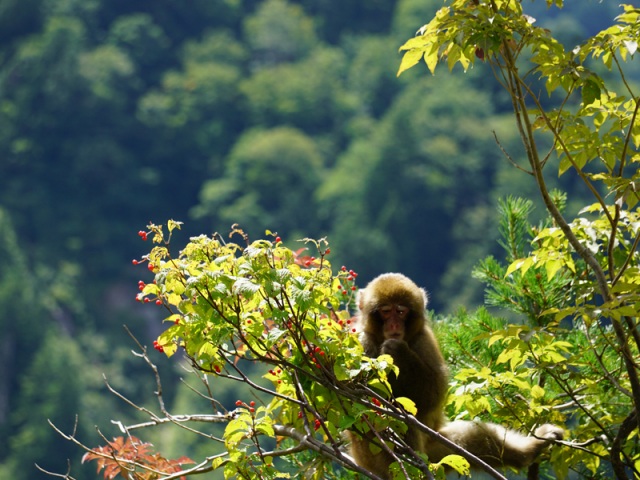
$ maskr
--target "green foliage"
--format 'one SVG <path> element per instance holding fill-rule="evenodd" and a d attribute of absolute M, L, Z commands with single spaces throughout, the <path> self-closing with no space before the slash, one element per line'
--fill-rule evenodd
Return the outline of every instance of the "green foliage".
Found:
<path fill-rule="evenodd" d="M 508 268 L 492 257 L 485 258 L 473 271 L 473 276 L 486 284 L 487 288 L 485 303 L 489 306 L 498 306 L 525 315 L 533 325 L 545 325 L 550 318 L 549 310 L 553 308 L 562 308 L 575 300 L 572 296 L 573 275 L 577 270 L 570 255 L 550 248 L 547 254 L 547 261 L 542 265 L 536 263 L 536 257 L 531 256 L 531 243 L 538 228 L 534 228 L 527 222 L 532 206 L 532 201 L 510 197 L 499 202 L 500 223 L 499 227 L 502 239 L 499 243 L 503 247 L 506 260 L 513 263 Z M 567 265 L 571 267 L 568 271 L 562 267 Z"/>
<path fill-rule="evenodd" d="M 13 428 L 17 431 L 9 438 L 13 453 L 6 466 L 11 474 L 10 478 L 33 478 L 36 473 L 35 464 L 50 471 L 63 471 L 68 467 L 67 460 L 77 456 L 76 447 L 67 442 L 60 446 L 60 436 L 46 424 L 49 420 L 65 430 L 70 431 L 74 428 L 74 417 L 83 410 L 81 403 L 83 386 L 82 367 L 84 359 L 76 343 L 68 337 L 58 332 L 51 332 L 37 350 L 33 352 L 33 358 L 21 380 L 19 402 L 12 416 Z M 47 456 L 48 449 L 55 449 L 59 455 L 53 458 Z M 87 424 L 77 434 L 83 439 Z"/>
<path fill-rule="evenodd" d="M 502 234 L 508 267 L 489 257 L 476 268 L 475 275 L 488 284 L 487 303 L 510 308 L 524 315 L 528 323 L 490 331 L 476 338 L 504 347 L 496 358 L 470 357 L 474 366 L 460 371 L 455 378 L 462 383 L 455 404 L 455 411 L 473 416 L 484 411 L 514 418 L 529 428 L 539 420 L 565 422 L 570 429 L 572 442 L 564 449 L 555 451 L 552 460 L 557 478 L 568 477 L 570 469 L 588 476 L 614 474 L 618 478 L 637 477 L 639 452 L 636 438 L 639 430 L 640 384 L 637 365 L 640 355 L 638 284 L 640 280 L 637 248 L 639 239 L 636 184 L 640 142 L 640 123 L 636 120 L 640 103 L 623 65 L 637 50 L 640 9 L 622 4 L 623 13 L 616 18 L 616 23 L 569 51 L 523 11 L 522 2 L 512 1 L 457 1 L 439 10 L 433 20 L 402 47 L 404 55 L 398 74 L 424 60 L 432 74 L 440 62 L 452 69 L 459 62 L 465 71 L 478 59 L 489 64 L 511 98 L 517 125 L 526 153 L 526 168 L 506 153 L 510 161 L 533 176 L 550 218 L 539 229 L 526 226 L 530 203 L 511 199 L 502 202 Z M 574 220 L 567 220 L 563 214 L 566 198 L 550 193 L 543 171 L 552 164 L 559 175 L 574 174 L 592 198 Z M 560 97 L 560 105 L 549 107 L 528 73 L 521 73 L 521 68 L 537 74 L 548 94 Z M 541 153 L 543 138 L 550 138 L 553 146 L 547 154 Z M 511 402 L 514 392 L 523 395 L 527 402 Z M 597 73 L 602 67 L 612 71 L 606 78 Z M 562 7 L 562 2 L 549 0 L 546 4 Z M 612 445 L 608 448 L 600 440 L 604 438 Z M 612 90 L 614 84 L 623 92 Z"/>
<path fill-rule="evenodd" d="M 311 218 L 317 218 L 314 208 L 313 193 L 324 172 L 324 161 L 314 140 L 299 130 L 287 126 L 268 130 L 257 129 L 248 132 L 239 139 L 230 154 L 224 177 L 205 183 L 201 196 L 201 204 L 195 212 L 200 216 L 206 215 L 213 218 L 215 224 L 231 224 L 237 222 L 252 226 L 253 233 L 262 231 L 286 211 L 286 220 L 280 222 L 281 230 L 289 235 L 298 232 L 299 225 Z"/>
<path fill-rule="evenodd" d="M 206 212 L 205 223 L 190 222 L 191 234 L 239 221 L 256 231 L 275 225 L 289 237 L 330 234 L 336 261 L 356 265 L 365 279 L 386 270 L 403 271 L 430 290 L 433 309 L 454 311 L 460 303 L 470 306 L 480 300 L 480 288 L 468 278 L 471 264 L 492 250 L 495 237 L 493 199 L 515 193 L 531 198 L 535 184 L 500 160 L 489 131 L 495 129 L 502 147 L 519 163 L 527 151 L 515 149 L 513 120 L 505 115 L 512 98 L 496 89 L 488 72 L 491 55 L 481 46 L 463 78 L 440 76 L 417 80 L 417 68 L 397 82 L 396 38 L 410 36 L 443 2 L 407 0 L 318 0 L 282 1 L 192 0 L 188 2 L 111 2 L 107 0 L 7 0 L 0 2 L 0 206 L 10 214 L 16 227 L 0 270 L 0 344 L 0 431 L 0 462 L 22 458 L 12 442 L 21 382 L 52 323 L 60 326 L 86 348 L 82 370 L 100 371 L 79 391 L 80 403 L 92 412 L 88 424 L 127 415 L 106 404 L 100 372 L 105 371 L 122 392 L 135 399 L 148 398 L 151 387 L 128 355 L 128 340 L 122 341 L 121 324 L 126 321 L 142 340 L 158 334 L 152 313 L 137 311 L 125 290 L 132 274 L 127 260 L 139 252 L 133 229 L 158 214 L 184 217 L 189 212 Z M 638 61 L 628 61 L 624 78 L 605 71 L 634 54 L 635 9 L 619 10 L 616 2 L 567 2 L 562 12 L 540 1 L 520 4 L 570 50 L 596 28 L 604 32 L 578 48 L 578 61 L 549 39 L 535 53 L 553 81 L 527 76 L 545 107 L 562 103 L 564 71 L 580 80 L 561 112 L 532 120 L 545 153 L 554 143 L 547 126 L 553 118 L 568 136 L 562 154 L 562 188 L 568 191 L 567 210 L 572 213 L 589 204 L 573 176 L 580 165 L 609 208 L 614 199 L 634 210 L 636 126 L 632 105 L 615 101 L 637 85 Z M 227 204 L 207 201 L 224 193 L 235 151 L 255 127 L 274 132 L 288 126 L 303 130 L 312 149 L 294 139 L 298 153 L 322 159 L 322 168 L 300 182 L 304 195 L 291 193 L 298 187 L 265 179 L 283 172 L 260 159 L 256 168 L 278 195 L 265 193 L 260 181 L 247 181 L 241 173 Z M 615 209 L 601 208 L 579 214 L 585 223 L 570 222 L 585 245 L 600 249 L 597 263 L 615 266 L 620 299 L 635 297 L 635 259 L 624 267 L 634 244 L 633 216 L 619 215 L 624 241 L 619 244 L 600 223 L 595 238 L 590 223 L 601 217 L 616 219 Z M 555 239 L 557 231 L 544 236 L 546 267 L 530 260 L 524 277 L 556 271 L 563 278 L 578 279 L 568 286 L 567 301 L 580 298 L 589 323 L 599 318 L 590 271 L 567 245 Z M 31 450 L 43 452 L 42 465 L 63 457 L 65 444 L 41 433 L 45 446 L 30 444 Z M 167 443 L 187 449 L 173 434 L 154 432 L 153 442 L 165 450 Z M 616 125 L 629 125 L 628 160 L 620 162 L 627 140 L 616 134 Z M 23 465 L 1 476 L 33 478 L 33 471 Z M 630 312 L 630 304 L 606 303 L 611 316 Z M 545 323 L 568 312 L 552 301 L 561 310 L 535 314 Z M 528 301 L 528 292 L 514 284 L 503 293 Z M 608 29 L 609 12 L 622 13 L 620 28 Z M 567 251 L 583 278 L 563 269 Z M 301 178 L 295 166 L 282 167 L 286 178 Z M 564 70 L 542 63 L 555 57 L 566 66 Z M 220 397 L 226 405 L 235 390 L 224 387 Z M 256 195 L 236 204 L 250 184 Z M 556 243 L 564 252 L 559 264 L 552 251 Z M 202 458 L 211 455 L 208 442 L 201 441 Z M 542 292 L 536 292 L 532 302 L 548 301 Z M 587 113 L 583 123 L 566 114 Z M 290 472 L 311 466 L 302 459 Z M 49 402 L 66 402 L 65 396 L 52 396 Z M 287 161 L 298 162 L 299 156 L 282 155 Z M 256 211 L 269 220 L 254 222 Z M 35 408 L 56 410 L 42 401 Z M 517 59 L 525 66 L 526 48 Z M 511 3 L 497 2 L 506 13 Z M 168 377 L 177 381 L 176 373 L 167 368 Z M 555 152 L 545 164 L 556 165 Z M 606 46 L 620 47 L 620 57 Z M 612 247 L 611 261 L 602 254 Z M 519 260 L 539 246 L 531 245 Z"/>
<path fill-rule="evenodd" d="M 150 15 L 142 13 L 138 13 L 120 17 L 114 21 L 109 30 L 108 42 L 127 52 L 136 64 L 143 68 L 152 68 L 162 61 L 162 57 L 168 53 L 170 41 L 160 25 L 156 24 Z"/>
<path fill-rule="evenodd" d="M 261 3 L 257 11 L 245 21 L 245 36 L 255 55 L 255 59 L 258 65 L 271 65 L 300 59 L 308 53 L 316 43 L 317 39 L 315 34 L 313 20 L 307 16 L 299 5 L 290 4 L 287 0 L 268 0 Z"/>
<path fill-rule="evenodd" d="M 284 245 L 281 239 L 255 241 L 243 247 L 235 243 L 226 243 L 218 236 L 194 236 L 176 258 L 169 251 L 170 238 L 180 223 L 171 221 L 167 225 L 168 233 L 155 224 L 148 227 L 156 245 L 143 259 L 155 276 L 154 282 L 141 286 L 140 301 L 162 304 L 171 312 L 164 320 L 171 323 L 154 344 L 155 348 L 171 357 L 180 347 L 198 370 L 207 374 L 245 382 L 265 398 L 263 405 L 238 401 L 224 432 L 225 453 L 213 461 L 214 468 L 223 468 L 226 478 L 240 475 L 254 477 L 258 470 L 261 479 L 282 477 L 271 456 L 279 457 L 287 453 L 264 454 L 261 437 L 282 436 L 322 454 L 321 443 L 339 445 L 343 430 L 352 429 L 364 433 L 374 428 L 381 432 L 389 426 L 400 433 L 406 429 L 397 412 L 416 412 L 412 401 L 400 398 L 396 407 L 385 399 L 391 394 L 386 374 L 396 368 L 387 354 L 373 360 L 364 356 L 348 311 L 344 309 L 354 297 L 354 273 L 343 268 L 333 275 L 328 258 L 330 252 L 326 240 L 305 240 L 319 257 L 301 257 Z M 242 368 L 242 362 L 259 363 L 265 383 L 248 378 Z M 389 417 L 372 414 L 372 409 L 379 410 L 382 405 L 396 414 Z M 325 453 L 313 460 L 322 462 L 318 475 L 330 466 Z M 328 457 L 344 464 L 348 461 L 337 451 Z M 244 232 L 236 229 L 233 233 L 246 238 Z"/>
<path fill-rule="evenodd" d="M 349 112 L 349 97 L 344 90 L 342 76 L 345 69 L 345 58 L 339 50 L 327 49 L 315 49 L 308 58 L 296 63 L 289 63 L 262 69 L 242 84 L 241 90 L 246 98 L 248 111 L 256 124 L 263 125 L 292 125 L 312 133 L 334 129 Z"/>
<path fill-rule="evenodd" d="M 605 319 L 587 321 L 585 316 L 572 315 L 574 321 L 558 323 L 553 312 L 561 308 L 574 312 L 583 272 L 563 271 L 548 278 L 543 266 L 535 262 L 525 273 L 522 268 L 506 275 L 506 267 L 491 257 L 481 262 L 475 273 L 487 286 L 487 303 L 519 312 L 525 321 L 512 325 L 481 310 L 471 315 L 461 312 L 453 317 L 437 323 L 445 354 L 455 370 L 450 406 L 452 416 L 471 418 L 478 416 L 503 423 L 507 420 L 513 426 L 528 431 L 545 422 L 567 425 L 572 442 L 564 448 L 552 450 L 550 459 L 555 478 L 566 478 L 571 470 L 587 476 L 606 474 L 611 468 L 603 462 L 607 454 L 605 438 L 614 439 L 628 412 L 629 382 L 620 368 L 620 354 L 607 346 L 616 342 L 615 335 Z M 530 204 L 520 199 L 508 198 L 501 203 L 503 245 L 506 259 L 513 258 L 514 254 L 527 255 L 537 243 L 528 233 L 535 229 L 526 222 Z M 629 442 L 624 453 L 634 458 L 638 453 L 634 442 Z M 603 397 L 611 400 L 600 402 Z"/>
<path fill-rule="evenodd" d="M 490 119 L 491 105 L 488 96 L 454 78 L 445 78 L 432 81 L 419 80 L 402 91 L 384 117 L 365 137 L 355 140 L 339 159 L 317 194 L 338 235 L 333 242 L 341 254 L 364 267 L 359 270 L 368 278 L 381 271 L 394 271 L 404 258 L 422 259 L 407 264 L 402 271 L 423 284 L 442 274 L 447 269 L 447 260 L 434 252 L 452 251 L 451 238 L 455 225 L 446 221 L 452 215 L 463 216 L 483 202 L 471 194 L 466 195 L 459 192 L 471 192 L 478 183 L 493 184 L 494 162 L 483 153 L 493 147 L 493 141 L 486 139 L 486 124 Z M 408 225 L 412 226 L 401 250 L 395 247 L 398 235 Z M 434 225 L 440 225 L 437 236 L 432 233 Z M 434 253 L 426 258 L 425 251 Z M 375 264 L 368 260 L 376 257 Z"/>

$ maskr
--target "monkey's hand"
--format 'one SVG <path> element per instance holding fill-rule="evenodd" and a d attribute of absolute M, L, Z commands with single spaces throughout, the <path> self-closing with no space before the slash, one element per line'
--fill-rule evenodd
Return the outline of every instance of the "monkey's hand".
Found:
<path fill-rule="evenodd" d="M 395 360 L 397 354 L 401 354 L 410 350 L 409 346 L 404 340 L 396 339 L 387 339 L 382 343 L 381 348 L 381 353 L 391 355 Z"/>
<path fill-rule="evenodd" d="M 386 339 L 381 346 L 381 353 L 390 355 L 394 360 L 394 362 L 400 369 L 402 373 L 403 369 L 405 374 L 409 372 L 414 368 L 422 363 L 406 341 L 398 339 Z"/>
<path fill-rule="evenodd" d="M 564 432 L 562 428 L 552 424 L 544 424 L 536 429 L 534 435 L 537 438 L 549 441 L 558 440 L 562 440 L 564 436 Z"/>

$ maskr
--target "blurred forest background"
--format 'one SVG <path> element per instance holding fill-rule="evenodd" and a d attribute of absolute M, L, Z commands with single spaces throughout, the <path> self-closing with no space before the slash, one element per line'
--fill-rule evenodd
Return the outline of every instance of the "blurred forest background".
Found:
<path fill-rule="evenodd" d="M 139 402 L 153 402 L 154 381 L 130 352 L 134 345 L 122 328 L 125 323 L 142 343 L 149 345 L 162 329 L 162 310 L 135 303 L 137 281 L 149 277 L 130 261 L 148 250 L 136 233 L 150 221 L 163 223 L 170 218 L 186 222 L 174 241 L 179 248 L 192 234 L 226 232 L 236 221 L 255 239 L 271 228 L 293 249 L 297 238 L 329 236 L 334 266 L 344 264 L 358 272 L 361 286 L 377 273 L 400 270 L 431 291 L 431 308 L 443 314 L 482 303 L 482 285 L 470 277 L 472 265 L 497 249 L 496 201 L 510 193 L 536 198 L 530 180 L 506 161 L 492 137 L 493 130 L 514 157 L 522 154 L 507 101 L 487 69 L 470 69 L 464 77 L 451 78 L 443 69 L 435 78 L 418 68 L 396 79 L 400 46 L 444 4 L 436 0 L 0 0 L 0 477 L 17 480 L 43 478 L 33 464 L 64 473 L 69 457 L 76 466 L 82 453 L 47 426 L 47 418 L 68 432 L 79 414 L 79 435 L 91 445 L 103 443 L 93 428 L 99 424 L 107 437 L 118 434 L 109 419 L 133 420 L 132 413 L 103 387 L 103 372 L 115 387 Z M 553 30 L 569 48 L 612 22 L 619 1 L 568 0 L 564 11 L 548 10 L 544 1 L 524 1 L 525 9 L 541 24 Z M 181 435 L 159 435 L 152 440 L 167 457 L 207 446 L 191 445 Z M 182 413 L 198 411 L 178 388 L 166 393 L 171 409 Z M 184 374 L 176 363 L 157 353 L 157 361 L 171 381 Z M 80 478 L 93 477 L 94 465 Z M 571 183 L 559 187 L 575 193 Z"/>

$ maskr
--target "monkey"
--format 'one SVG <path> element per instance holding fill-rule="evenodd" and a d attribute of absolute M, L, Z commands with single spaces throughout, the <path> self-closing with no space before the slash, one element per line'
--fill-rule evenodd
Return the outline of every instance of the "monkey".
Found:
<path fill-rule="evenodd" d="M 398 375 L 390 375 L 389 381 L 394 397 L 407 397 L 415 403 L 417 410 L 416 418 L 422 423 L 494 467 L 510 466 L 516 468 L 523 468 L 531 464 L 551 441 L 562 439 L 564 432 L 560 427 L 548 424 L 538 427 L 533 436 L 526 436 L 495 424 L 472 421 L 449 421 L 444 414 L 444 410 L 448 389 L 448 369 L 434 334 L 428 324 L 426 316 L 427 293 L 406 276 L 398 273 L 387 273 L 379 276 L 358 292 L 357 299 L 360 330 L 359 340 L 367 357 L 375 358 L 382 354 L 390 355 L 399 369 Z M 351 443 L 351 454 L 357 464 L 383 478 L 389 478 L 389 466 L 395 460 L 385 449 L 374 455 L 371 450 L 371 436 L 360 436 L 352 432 L 349 436 Z M 425 453 L 431 462 L 437 462 L 452 452 L 447 446 L 410 426 L 403 440 L 415 451 Z"/>
<path fill-rule="evenodd" d="M 409 278 L 399 274 L 385 274 L 372 281 L 366 288 L 358 291 L 357 298 L 360 333 L 359 339 L 365 354 L 372 359 L 382 354 L 389 354 L 399 368 L 399 375 L 389 379 L 393 394 L 397 397 L 407 397 L 415 403 L 417 410 L 416 418 L 422 423 L 436 430 L 444 426 L 445 418 L 443 413 L 448 387 L 448 374 L 446 365 L 432 330 L 426 325 L 425 310 L 427 303 L 426 291 L 417 287 Z M 371 453 L 369 440 L 350 433 L 352 456 L 359 465 L 383 477 L 388 475 L 389 465 L 395 460 L 384 450 L 375 456 Z M 403 440 L 415 451 L 426 451 L 426 436 L 410 427 Z"/>

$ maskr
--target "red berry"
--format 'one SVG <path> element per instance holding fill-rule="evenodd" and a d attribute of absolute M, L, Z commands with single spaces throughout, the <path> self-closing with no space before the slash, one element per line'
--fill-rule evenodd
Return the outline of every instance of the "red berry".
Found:
<path fill-rule="evenodd" d="M 221 369 L 220 367 L 216 365 L 214 368 L 214 370 L 216 373 L 220 373 Z"/>
<path fill-rule="evenodd" d="M 249 405 L 252 407 L 256 406 L 255 405 L 255 401 L 251 401 Z"/>
<path fill-rule="evenodd" d="M 329 255 L 331 252 L 330 248 L 327 248 L 324 253 L 324 255 Z"/>
<path fill-rule="evenodd" d="M 133 259 L 132 262 L 133 265 L 138 265 L 139 262 L 137 261 L 139 260 Z"/>
<path fill-rule="evenodd" d="M 252 413 L 256 412 L 254 411 L 256 410 L 252 407 L 248 410 Z"/>
<path fill-rule="evenodd" d="M 157 299 L 155 303 L 157 303 L 155 304 L 159 306 L 163 305 L 163 303 L 161 299 Z M 176 322 L 177 324 L 177 321 Z"/>
<path fill-rule="evenodd" d="M 180 318 L 177 318 L 174 323 L 177 325 L 181 324 L 180 323 Z"/>
<path fill-rule="evenodd" d="M 149 303 L 150 301 L 151 300 L 147 297 L 145 297 L 143 301 L 145 302 L 143 303 Z"/>
<path fill-rule="evenodd" d="M 279 243 L 283 242 L 282 241 L 281 237 L 277 236 L 275 239 L 276 244 Z"/>
<path fill-rule="evenodd" d="M 342 271 L 346 271 L 347 270 L 346 266 L 343 265 L 341 268 Z"/>
<path fill-rule="evenodd" d="M 356 286 L 352 286 L 351 289 L 353 291 L 357 290 L 357 287 Z"/>
<path fill-rule="evenodd" d="M 149 263 L 147 268 L 149 269 L 147 270 L 153 271 L 155 267 L 154 264 L 150 263 Z"/>
<path fill-rule="evenodd" d="M 305 261 L 304 265 L 308 267 L 311 265 L 311 261 L 310 260 L 306 260 L 308 261 Z"/>
<path fill-rule="evenodd" d="M 314 429 L 317 430 L 321 427 L 321 424 L 320 420 L 316 419 L 314 422 Z"/>
<path fill-rule="evenodd" d="M 242 401 L 241 400 L 237 400 L 235 404 L 235 405 L 239 407 L 240 406 L 242 405 Z"/>

